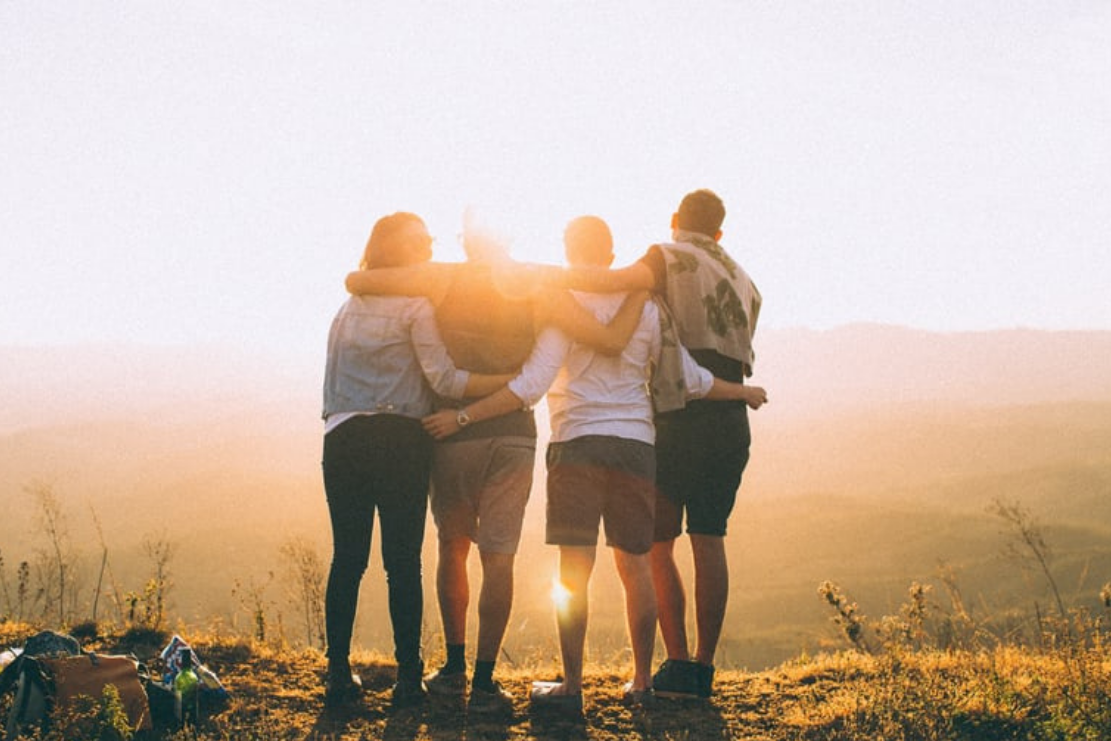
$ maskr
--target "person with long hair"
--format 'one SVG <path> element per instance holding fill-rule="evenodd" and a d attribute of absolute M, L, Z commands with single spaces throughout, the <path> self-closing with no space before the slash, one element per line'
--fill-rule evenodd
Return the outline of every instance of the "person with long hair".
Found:
<path fill-rule="evenodd" d="M 421 419 L 434 409 L 435 394 L 456 398 L 494 392 L 510 379 L 510 375 L 481 375 L 456 368 L 440 336 L 430 303 L 424 298 L 391 296 L 352 296 L 343 305 L 333 320 L 329 334 L 323 396 L 324 438 L 322 468 L 333 539 L 333 553 L 325 596 L 327 653 L 325 704 L 340 705 L 357 700 L 361 692 L 360 678 L 352 673 L 349 658 L 360 582 L 368 563 L 375 517 L 379 520 L 382 556 L 388 584 L 388 607 L 393 630 L 397 677 L 391 697 L 395 707 L 419 703 L 425 695 L 421 641 L 423 603 L 421 555 L 427 507 L 433 441 L 421 427 Z M 431 238 L 423 221 L 413 213 L 399 212 L 379 219 L 370 234 L 360 266 L 367 268 L 399 267 L 426 263 L 431 257 Z"/>

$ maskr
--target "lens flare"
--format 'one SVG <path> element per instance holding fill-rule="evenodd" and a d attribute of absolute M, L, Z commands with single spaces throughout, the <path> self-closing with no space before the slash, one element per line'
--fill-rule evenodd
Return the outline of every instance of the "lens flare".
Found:
<path fill-rule="evenodd" d="M 552 601 L 557 609 L 561 610 L 565 608 L 570 600 L 572 593 L 555 577 L 553 580 L 550 594 Z"/>

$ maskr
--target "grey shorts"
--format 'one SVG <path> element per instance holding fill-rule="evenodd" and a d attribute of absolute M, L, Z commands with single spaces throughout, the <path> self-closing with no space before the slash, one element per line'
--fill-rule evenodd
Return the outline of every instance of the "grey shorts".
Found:
<path fill-rule="evenodd" d="M 546 543 L 570 546 L 592 546 L 597 544 L 599 520 L 604 523 L 606 544 L 635 555 L 646 553 L 652 548 L 656 492 L 654 483 L 656 463 L 654 447 L 646 443 L 612 436 L 591 435 L 550 444 L 547 453 L 548 479 Z"/>
<path fill-rule="evenodd" d="M 520 436 L 501 436 L 437 444 L 433 452 L 431 508 L 440 541 L 466 537 L 476 543 L 481 552 L 515 554 L 520 538 L 524 514 L 532 483 L 535 455 L 535 438 Z"/>

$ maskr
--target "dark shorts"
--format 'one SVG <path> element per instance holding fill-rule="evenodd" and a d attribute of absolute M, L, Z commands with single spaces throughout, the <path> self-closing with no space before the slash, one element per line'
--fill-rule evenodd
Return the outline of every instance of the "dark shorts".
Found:
<path fill-rule="evenodd" d="M 550 444 L 547 451 L 547 512 L 546 543 L 555 545 L 576 546 L 593 546 L 597 544 L 599 520 L 604 523 L 606 544 L 635 555 L 646 553 L 651 549 L 654 523 L 656 458 L 653 446 L 643 442 L 610 436 L 592 435 Z"/>
<path fill-rule="evenodd" d="M 748 461 L 751 437 L 746 408 L 743 403 L 701 402 L 682 411 L 656 417 L 657 486 L 659 495 L 656 505 L 655 542 L 671 541 L 680 535 L 685 512 L 688 533 L 717 536 L 725 536 L 727 521 L 733 509 L 744 469 Z"/>

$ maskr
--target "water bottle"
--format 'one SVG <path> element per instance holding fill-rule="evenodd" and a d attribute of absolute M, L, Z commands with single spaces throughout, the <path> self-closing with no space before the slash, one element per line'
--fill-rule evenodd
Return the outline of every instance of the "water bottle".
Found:
<path fill-rule="evenodd" d="M 196 722 L 198 708 L 199 684 L 199 679 L 192 665 L 192 650 L 186 650 L 181 653 L 180 669 L 173 682 L 175 705 L 175 715 L 178 721 L 184 725 L 188 722 Z"/>

